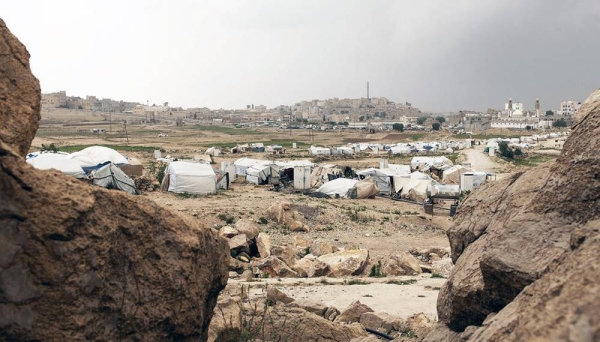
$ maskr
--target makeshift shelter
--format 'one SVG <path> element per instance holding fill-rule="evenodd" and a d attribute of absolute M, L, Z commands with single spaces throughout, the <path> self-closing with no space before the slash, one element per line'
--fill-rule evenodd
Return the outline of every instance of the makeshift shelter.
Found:
<path fill-rule="evenodd" d="M 68 158 L 78 161 L 83 170 L 86 172 L 97 169 L 109 163 L 119 166 L 129 164 L 128 160 L 118 152 L 111 148 L 100 146 L 91 146 L 80 151 L 70 154 Z"/>
<path fill-rule="evenodd" d="M 364 170 L 358 171 L 356 172 L 360 180 L 371 179 L 373 180 L 379 190 L 379 194 L 388 195 L 391 193 L 391 187 L 392 181 L 391 177 L 396 173 L 387 169 L 377 169 L 371 168 Z"/>
<path fill-rule="evenodd" d="M 68 154 L 58 153 L 34 153 L 28 155 L 26 161 L 34 167 L 41 170 L 55 169 L 67 175 L 77 178 L 86 178 L 85 173 L 78 161 L 68 158 Z"/>
<path fill-rule="evenodd" d="M 229 178 L 229 173 L 225 171 L 214 169 L 214 170 L 216 177 L 216 185 L 217 189 L 221 189 L 226 190 L 229 188 L 230 179 Z"/>
<path fill-rule="evenodd" d="M 354 187 L 348 190 L 347 195 L 348 198 L 357 199 L 369 198 L 374 196 L 378 194 L 379 190 L 376 185 L 373 179 L 365 179 L 367 180 L 362 180 L 355 183 Z"/>
<path fill-rule="evenodd" d="M 402 198 L 409 199 L 416 202 L 422 202 L 427 196 L 427 192 L 426 194 L 428 184 L 431 184 L 432 180 L 412 179 L 406 178 L 399 176 L 393 176 L 394 192 L 398 194 Z"/>
<path fill-rule="evenodd" d="M 460 184 L 461 175 L 464 173 L 474 171 L 471 169 L 460 165 L 456 165 L 444 171 L 443 170 L 442 179 L 442 183 L 445 184 Z"/>
<path fill-rule="evenodd" d="M 214 170 L 210 165 L 201 163 L 185 161 L 177 161 L 169 164 L 165 171 L 165 174 L 161 188 L 171 192 L 180 193 L 203 194 L 212 194 L 216 193 L 217 187 L 217 178 Z"/>
<path fill-rule="evenodd" d="M 267 165 L 271 163 L 269 161 L 252 159 L 250 158 L 239 158 L 241 159 L 237 159 L 234 163 L 236 174 L 242 176 L 246 176 L 247 169 L 253 165 L 258 164 Z"/>
<path fill-rule="evenodd" d="M 260 163 L 255 163 L 246 169 L 246 181 L 257 185 L 266 184 L 271 173 L 271 169 L 268 164 Z"/>
<path fill-rule="evenodd" d="M 343 170 L 338 166 L 334 164 L 325 164 L 314 167 L 311 173 L 311 179 L 310 184 L 312 188 L 318 187 L 324 184 L 333 179 L 343 177 Z"/>
<path fill-rule="evenodd" d="M 91 176 L 93 184 L 109 189 L 115 189 L 127 192 L 131 194 L 138 194 L 134 181 L 125 174 L 119 167 L 112 163 L 107 164 L 91 172 Z"/>
<path fill-rule="evenodd" d="M 345 178 L 339 178 L 330 181 L 324 184 L 315 191 L 323 193 L 332 197 L 337 196 L 341 197 L 345 197 L 350 189 L 354 188 L 355 184 L 359 181 Z"/>

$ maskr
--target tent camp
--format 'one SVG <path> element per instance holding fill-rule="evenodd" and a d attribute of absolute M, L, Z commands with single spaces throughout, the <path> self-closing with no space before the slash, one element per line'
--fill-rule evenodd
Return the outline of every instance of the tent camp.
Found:
<path fill-rule="evenodd" d="M 413 157 L 410 164 L 412 170 L 417 170 L 421 171 L 426 170 L 431 166 L 435 167 L 439 169 L 445 166 L 452 166 L 454 165 L 451 160 L 443 156 L 439 157 Z"/>
<path fill-rule="evenodd" d="M 255 164 L 264 165 L 268 165 L 272 162 L 265 160 L 260 160 L 248 158 L 239 158 L 241 159 L 237 159 L 234 163 L 236 171 L 236 174 L 240 176 L 246 176 L 246 172 L 248 168 Z"/>
<path fill-rule="evenodd" d="M 68 158 L 68 154 L 64 153 L 34 153 L 28 155 L 26 161 L 34 167 L 41 170 L 55 169 L 67 175 L 79 178 L 86 178 L 85 173 L 78 162 L 75 160 Z"/>
<path fill-rule="evenodd" d="M 131 194 L 138 194 L 134 181 L 130 178 L 118 167 L 114 163 L 109 163 L 91 172 L 91 176 L 93 184 L 109 189 L 115 189 L 127 192 Z"/>
<path fill-rule="evenodd" d="M 118 166 L 129 164 L 128 160 L 118 152 L 111 148 L 100 146 L 91 146 L 77 152 L 70 154 L 68 158 L 78 161 L 83 170 L 87 172 L 93 170 L 98 169 L 104 165 L 112 163 Z"/>
<path fill-rule="evenodd" d="M 217 178 L 214 170 L 210 165 L 201 163 L 184 161 L 177 161 L 169 164 L 166 170 L 161 188 L 171 192 L 180 193 L 203 194 L 212 194 L 216 193 L 217 187 Z"/>

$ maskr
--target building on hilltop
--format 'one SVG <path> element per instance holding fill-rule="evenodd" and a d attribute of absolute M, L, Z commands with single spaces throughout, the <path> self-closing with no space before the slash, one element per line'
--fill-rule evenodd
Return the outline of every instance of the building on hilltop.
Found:
<path fill-rule="evenodd" d="M 581 105 L 581 102 L 575 101 L 562 101 L 560 105 L 560 109 L 557 111 L 557 115 L 562 115 L 575 116 Z"/>

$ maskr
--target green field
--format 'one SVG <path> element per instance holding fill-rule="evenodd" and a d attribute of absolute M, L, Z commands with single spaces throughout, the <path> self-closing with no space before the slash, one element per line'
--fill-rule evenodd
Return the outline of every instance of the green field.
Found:
<path fill-rule="evenodd" d="M 152 152 L 160 148 L 149 146 L 137 146 L 117 145 L 113 145 L 102 144 L 98 145 L 76 145 L 62 146 L 57 149 L 62 152 L 66 152 L 70 153 L 79 151 L 85 148 L 92 146 L 102 146 L 106 147 L 111 148 L 118 151 L 137 152 Z"/>

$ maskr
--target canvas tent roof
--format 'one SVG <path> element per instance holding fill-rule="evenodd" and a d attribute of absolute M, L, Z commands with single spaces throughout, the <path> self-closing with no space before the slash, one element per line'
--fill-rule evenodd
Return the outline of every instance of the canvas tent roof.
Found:
<path fill-rule="evenodd" d="M 216 193 L 216 175 L 213 169 L 210 165 L 201 163 L 184 161 L 177 161 L 169 164 L 169 165 L 165 171 L 165 178 L 168 178 L 168 186 L 166 186 L 168 191 L 178 193 L 205 194 L 211 194 Z"/>
<path fill-rule="evenodd" d="M 447 184 L 460 184 L 460 176 L 464 173 L 473 171 L 472 169 L 464 167 L 465 166 L 460 165 L 456 165 L 444 171 L 443 170 L 442 179 L 442 183 Z"/>
<path fill-rule="evenodd" d="M 394 192 L 399 193 L 402 198 L 406 198 L 418 202 L 422 202 L 427 196 L 426 192 L 428 184 L 431 184 L 432 180 L 410 179 L 397 176 L 394 176 Z"/>
<path fill-rule="evenodd" d="M 109 163 L 92 172 L 92 180 L 94 185 L 101 186 L 108 189 L 116 189 L 127 192 L 133 194 L 138 194 L 134 181 L 130 178 L 118 167 L 114 163 Z"/>
<path fill-rule="evenodd" d="M 54 169 L 71 176 L 78 178 L 85 178 L 86 176 L 84 171 L 78 162 L 75 160 L 68 158 L 68 154 L 56 153 L 36 153 L 28 155 L 27 162 L 37 169 L 43 170 Z"/>
<path fill-rule="evenodd" d="M 82 168 L 86 171 L 96 169 L 103 165 L 110 163 L 117 165 L 124 165 L 129 164 L 128 160 L 118 152 L 111 148 L 100 146 L 90 146 L 78 152 L 73 153 L 68 156 L 71 159 L 77 160 Z"/>
<path fill-rule="evenodd" d="M 328 182 L 324 184 L 318 189 L 315 191 L 322 193 L 332 196 L 338 195 L 341 197 L 345 196 L 351 188 L 353 188 L 358 181 L 356 180 L 344 178 L 339 178 Z"/>
<path fill-rule="evenodd" d="M 311 175 L 311 187 L 317 187 L 323 185 L 329 181 L 329 175 L 332 175 L 334 177 L 339 177 L 343 176 L 343 170 L 338 166 L 334 164 L 326 164 L 317 166 L 312 170 Z"/>

